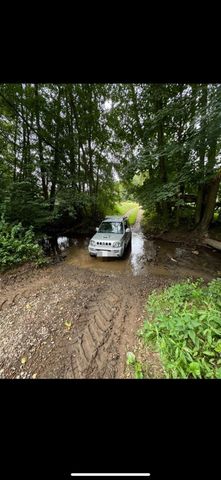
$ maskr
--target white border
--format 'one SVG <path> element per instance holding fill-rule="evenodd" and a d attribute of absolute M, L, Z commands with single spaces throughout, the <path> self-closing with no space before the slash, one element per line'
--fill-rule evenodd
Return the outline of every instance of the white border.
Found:
<path fill-rule="evenodd" d="M 75 477 L 76 476 L 81 476 L 85 477 L 86 476 L 90 477 L 97 476 L 108 476 L 112 477 L 117 476 L 122 476 L 120 477 L 129 476 L 135 477 L 137 476 L 142 477 L 146 477 L 152 475 L 149 473 L 71 473 L 71 476 Z"/>

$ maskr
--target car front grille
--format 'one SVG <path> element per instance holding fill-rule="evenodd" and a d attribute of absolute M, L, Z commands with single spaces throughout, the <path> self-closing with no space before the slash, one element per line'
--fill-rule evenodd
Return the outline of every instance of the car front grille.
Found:
<path fill-rule="evenodd" d="M 111 242 L 97 242 L 97 245 L 100 245 L 111 246 Z"/>

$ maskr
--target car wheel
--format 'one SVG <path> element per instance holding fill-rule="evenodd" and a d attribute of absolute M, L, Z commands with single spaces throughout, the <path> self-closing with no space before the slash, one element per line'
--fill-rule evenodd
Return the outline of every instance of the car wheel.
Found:
<path fill-rule="evenodd" d="M 131 244 L 131 236 L 128 241 L 127 246 L 128 248 Z"/>

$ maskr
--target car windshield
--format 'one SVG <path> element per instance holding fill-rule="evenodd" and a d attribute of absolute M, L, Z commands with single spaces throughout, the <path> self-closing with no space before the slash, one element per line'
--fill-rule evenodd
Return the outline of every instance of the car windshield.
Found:
<path fill-rule="evenodd" d="M 99 228 L 99 233 L 107 233 L 122 234 L 123 232 L 123 224 L 120 222 L 103 222 Z"/>

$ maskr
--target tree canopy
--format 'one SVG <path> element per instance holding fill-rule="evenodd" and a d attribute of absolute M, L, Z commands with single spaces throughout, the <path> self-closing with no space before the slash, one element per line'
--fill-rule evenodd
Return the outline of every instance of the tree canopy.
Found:
<path fill-rule="evenodd" d="M 151 208 L 166 221 L 172 220 L 179 224 L 180 210 L 187 201 L 193 204 L 194 227 L 201 233 L 206 232 L 213 218 L 221 177 L 220 147 L 221 143 L 221 85 L 205 84 L 23 84 L 0 84 L 0 213 L 11 223 L 21 222 L 25 226 L 41 230 L 50 225 L 71 227 L 84 219 L 104 214 L 107 208 L 114 202 L 116 191 L 116 177 L 120 177 L 124 187 L 136 197 L 145 208 Z"/>

